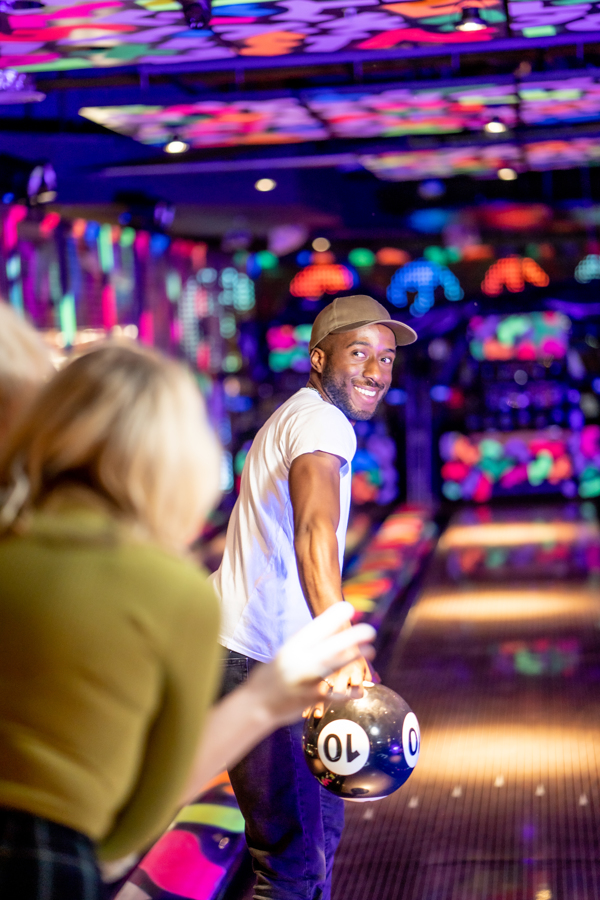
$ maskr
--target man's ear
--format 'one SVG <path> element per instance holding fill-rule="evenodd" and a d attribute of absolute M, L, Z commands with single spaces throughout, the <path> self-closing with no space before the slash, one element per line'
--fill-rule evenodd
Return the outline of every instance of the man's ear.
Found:
<path fill-rule="evenodd" d="M 319 347 L 315 347 L 312 351 L 310 355 L 311 366 L 314 370 L 320 374 L 322 374 L 324 368 L 325 362 L 325 353 L 323 349 Z"/>

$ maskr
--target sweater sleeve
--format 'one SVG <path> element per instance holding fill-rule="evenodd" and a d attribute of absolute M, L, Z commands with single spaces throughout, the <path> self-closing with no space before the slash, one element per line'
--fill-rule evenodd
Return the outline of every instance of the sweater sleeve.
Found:
<path fill-rule="evenodd" d="M 125 806 L 121 809 L 110 832 L 98 847 L 99 858 L 108 861 L 145 849 L 168 827 L 178 809 L 179 801 L 192 765 L 207 711 L 215 696 L 218 671 L 219 650 L 217 641 L 219 620 L 218 605 L 215 594 L 204 576 L 200 576 L 201 596 L 195 590 L 178 611 L 165 651 L 163 692 L 161 704 L 149 729 L 145 751 L 136 783 Z"/>

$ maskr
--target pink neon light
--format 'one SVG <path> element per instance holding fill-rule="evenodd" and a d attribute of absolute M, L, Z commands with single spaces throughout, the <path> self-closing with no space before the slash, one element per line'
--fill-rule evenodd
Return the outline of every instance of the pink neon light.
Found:
<path fill-rule="evenodd" d="M 134 244 L 137 254 L 141 257 L 147 256 L 149 250 L 150 238 L 149 232 L 145 231 L 138 231 L 135 238 Z"/>
<path fill-rule="evenodd" d="M 114 288 L 109 284 L 103 288 L 101 301 L 102 303 L 102 317 L 104 329 L 111 330 L 117 323 L 117 319 L 116 298 Z"/>
<path fill-rule="evenodd" d="M 139 341 L 151 347 L 154 343 L 154 324 L 152 311 L 145 311 L 140 315 L 139 328 Z"/>
<path fill-rule="evenodd" d="M 3 241 L 5 250 L 10 251 L 16 246 L 18 239 L 18 224 L 27 216 L 27 210 L 25 206 L 17 204 L 18 205 L 11 206 L 4 220 L 3 237 Z"/>
<path fill-rule="evenodd" d="M 40 224 L 39 229 L 42 236 L 46 238 L 49 237 L 59 224 L 61 219 L 60 215 L 56 212 L 49 212 L 44 218 Z"/>

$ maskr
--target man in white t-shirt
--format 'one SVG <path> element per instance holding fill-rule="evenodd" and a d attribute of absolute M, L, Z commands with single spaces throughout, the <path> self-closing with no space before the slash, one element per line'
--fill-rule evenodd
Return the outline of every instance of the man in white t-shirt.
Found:
<path fill-rule="evenodd" d="M 299 390 L 273 414 L 257 434 L 244 464 L 239 497 L 230 518 L 223 561 L 212 579 L 222 604 L 221 642 L 226 649 L 223 694 L 244 681 L 254 663 L 271 661 L 286 640 L 307 622 L 333 604 L 343 600 L 341 574 L 350 503 L 351 463 L 357 446 L 352 422 L 370 419 L 390 387 L 396 347 L 416 341 L 416 333 L 406 324 L 393 320 L 383 306 L 367 295 L 338 298 L 319 313 L 312 328 L 310 347 L 311 371 L 307 386 Z M 343 801 L 321 788 L 304 763 L 301 740 L 302 723 L 276 731 L 228 773 L 246 824 L 246 837 L 257 877 L 254 900 L 329 900 L 332 861 L 343 828 Z M 329 678 L 333 690 L 362 696 L 362 681 L 370 674 L 367 662 L 361 658 Z"/>

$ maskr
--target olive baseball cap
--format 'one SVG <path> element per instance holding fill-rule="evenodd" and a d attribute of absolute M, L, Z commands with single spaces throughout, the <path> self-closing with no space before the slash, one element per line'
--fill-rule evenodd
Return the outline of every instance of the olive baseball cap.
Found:
<path fill-rule="evenodd" d="M 367 325 L 378 324 L 386 326 L 394 333 L 397 347 L 410 344 L 417 340 L 417 334 L 411 327 L 402 322 L 392 319 L 385 307 L 373 298 L 366 295 L 354 295 L 336 298 L 318 314 L 313 324 L 309 346 L 311 351 L 328 335 L 348 332 Z"/>

